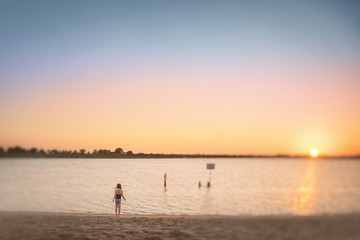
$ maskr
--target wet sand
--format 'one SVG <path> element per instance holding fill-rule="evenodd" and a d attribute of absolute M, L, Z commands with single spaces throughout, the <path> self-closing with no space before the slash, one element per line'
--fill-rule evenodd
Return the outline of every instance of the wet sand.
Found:
<path fill-rule="evenodd" d="M 360 239 L 360 214 L 344 215 L 312 216 L 305 217 L 293 216 L 189 216 L 155 215 L 123 215 L 117 219 L 113 215 L 99 214 L 82 214 L 48 213 L 10 212 L 0 212 L 0 235 L 2 240 L 14 239 L 245 239 L 299 239 L 304 240 L 308 239 L 325 240 L 339 239 L 343 240 Z"/>

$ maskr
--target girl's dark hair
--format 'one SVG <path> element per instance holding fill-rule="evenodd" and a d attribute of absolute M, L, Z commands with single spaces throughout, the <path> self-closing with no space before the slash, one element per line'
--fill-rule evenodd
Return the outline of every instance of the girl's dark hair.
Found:
<path fill-rule="evenodd" d="M 116 188 L 120 188 L 121 190 L 122 187 L 120 183 L 118 183 L 116 187 Z"/>

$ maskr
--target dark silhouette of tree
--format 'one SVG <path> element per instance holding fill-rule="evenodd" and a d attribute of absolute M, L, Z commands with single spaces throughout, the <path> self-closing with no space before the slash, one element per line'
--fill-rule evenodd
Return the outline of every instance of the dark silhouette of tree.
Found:
<path fill-rule="evenodd" d="M 4 154 L 5 152 L 3 148 L 1 146 L 0 148 L 0 154 Z"/>
<path fill-rule="evenodd" d="M 122 148 L 117 148 L 115 151 L 116 154 L 124 154 L 124 152 Z"/>
<path fill-rule="evenodd" d="M 27 152 L 26 150 L 18 146 L 17 146 L 14 148 L 9 147 L 7 153 L 10 154 L 26 154 Z"/>
<path fill-rule="evenodd" d="M 35 148 L 32 148 L 28 151 L 32 154 L 37 154 L 38 151 L 37 148 L 33 147 Z"/>
<path fill-rule="evenodd" d="M 47 153 L 42 149 L 40 149 L 39 154 L 44 155 Z"/>
<path fill-rule="evenodd" d="M 100 149 L 98 152 L 99 154 L 104 155 L 110 155 L 111 153 L 111 151 L 109 150 L 104 149 Z"/>
<path fill-rule="evenodd" d="M 133 151 L 127 151 L 127 153 L 125 154 L 130 155 L 134 155 Z"/>
<path fill-rule="evenodd" d="M 84 155 L 86 152 L 86 150 L 85 149 L 81 149 L 80 152 L 80 154 Z"/>
<path fill-rule="evenodd" d="M 72 155 L 73 153 L 73 151 L 69 150 L 70 151 L 66 151 L 66 154 Z"/>
<path fill-rule="evenodd" d="M 58 154 L 58 151 L 55 149 L 51 150 L 49 152 L 50 155 L 54 155 Z"/>

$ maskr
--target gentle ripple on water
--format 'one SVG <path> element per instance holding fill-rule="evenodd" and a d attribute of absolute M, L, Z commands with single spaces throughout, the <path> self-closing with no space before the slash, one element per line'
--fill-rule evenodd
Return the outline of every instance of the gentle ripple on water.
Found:
<path fill-rule="evenodd" d="M 115 184 L 122 183 L 127 201 L 122 203 L 122 212 L 134 214 L 215 214 L 238 215 L 246 214 L 255 215 L 290 214 L 303 215 L 360 212 L 360 160 L 347 160 L 273 159 L 225 159 L 0 159 L 0 210 L 13 211 L 46 211 L 111 213 L 115 210 L 112 200 Z M 205 187 L 209 177 L 206 163 L 215 162 L 216 168 L 212 173 L 212 188 Z M 163 186 L 163 176 L 166 171 L 168 176 L 167 191 Z M 198 188 L 198 181 L 202 181 L 202 187 Z"/>

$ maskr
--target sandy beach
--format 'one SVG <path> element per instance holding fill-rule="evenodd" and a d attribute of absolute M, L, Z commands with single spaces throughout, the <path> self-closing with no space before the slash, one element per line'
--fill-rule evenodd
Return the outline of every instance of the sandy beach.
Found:
<path fill-rule="evenodd" d="M 329 240 L 334 239 L 360 239 L 360 215 L 338 215 L 301 217 L 289 216 L 239 216 L 235 217 L 227 216 L 186 216 L 152 215 L 123 215 L 117 219 L 113 215 L 89 214 L 45 213 L 15 212 L 1 212 L 0 217 L 0 227 L 1 239 L 5 240 L 10 239 L 303 239 L 325 239 Z"/>

